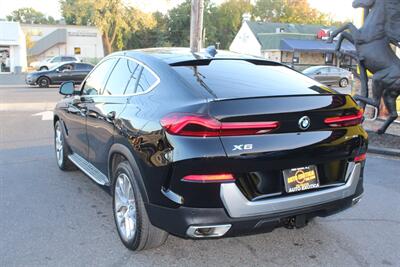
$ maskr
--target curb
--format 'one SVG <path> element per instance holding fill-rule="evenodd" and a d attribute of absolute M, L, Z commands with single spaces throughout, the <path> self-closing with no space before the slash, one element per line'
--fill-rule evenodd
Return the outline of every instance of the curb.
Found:
<path fill-rule="evenodd" d="M 380 148 L 382 147 L 369 146 L 368 148 L 368 152 L 371 153 L 379 154 L 383 155 L 390 156 L 400 157 L 400 150 L 398 149 Z"/>

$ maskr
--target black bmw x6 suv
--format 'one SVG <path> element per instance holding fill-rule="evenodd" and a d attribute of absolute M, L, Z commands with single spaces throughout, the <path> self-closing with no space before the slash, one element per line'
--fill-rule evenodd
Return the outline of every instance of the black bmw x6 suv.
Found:
<path fill-rule="evenodd" d="M 361 126 L 363 112 L 350 96 L 340 94 L 283 65 L 257 58 L 222 52 L 213 57 L 205 52 L 193 54 L 187 49 L 149 49 L 115 53 L 105 58 L 96 66 L 77 90 L 71 82 L 63 83 L 59 92 L 67 96 L 57 104 L 54 115 L 55 147 L 58 166 L 64 171 L 78 167 L 98 184 L 110 187 L 116 226 L 123 244 L 130 249 L 138 250 L 156 247 L 164 243 L 169 233 L 185 238 L 216 238 L 271 231 L 276 227 L 302 227 L 315 216 L 327 216 L 352 206 L 360 199 L 363 192 L 363 170 L 367 146 L 367 134 Z"/>

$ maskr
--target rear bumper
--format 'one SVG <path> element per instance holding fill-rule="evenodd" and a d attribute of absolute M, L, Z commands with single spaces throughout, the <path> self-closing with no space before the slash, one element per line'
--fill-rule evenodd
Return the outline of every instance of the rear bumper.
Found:
<path fill-rule="evenodd" d="M 146 208 L 151 222 L 156 226 L 172 234 L 185 238 L 190 238 L 188 235 L 188 229 L 192 226 L 225 225 L 232 225 L 227 233 L 222 236 L 226 237 L 259 233 L 272 231 L 274 228 L 282 226 L 291 218 L 301 216 L 302 220 L 307 221 L 317 216 L 324 217 L 334 214 L 350 207 L 358 201 L 363 192 L 363 170 L 361 164 L 356 164 L 352 169 L 345 185 L 329 189 L 301 194 L 288 197 L 276 198 L 270 200 L 250 202 L 242 195 L 244 199 L 235 199 L 230 198 L 231 191 L 223 189 L 224 185 L 221 186 L 221 197 L 224 204 L 225 208 L 191 208 L 182 206 L 178 208 L 168 208 L 151 204 L 147 204 Z M 252 207 L 251 203 L 259 203 Z"/>

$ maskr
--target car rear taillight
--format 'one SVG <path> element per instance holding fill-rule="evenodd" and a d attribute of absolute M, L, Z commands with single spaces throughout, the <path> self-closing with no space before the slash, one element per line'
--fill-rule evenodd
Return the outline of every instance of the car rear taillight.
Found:
<path fill-rule="evenodd" d="M 362 153 L 364 154 L 361 154 L 355 157 L 354 161 L 357 163 L 360 162 L 367 160 L 366 159 L 367 154 L 366 153 Z"/>
<path fill-rule="evenodd" d="M 229 182 L 233 182 L 236 180 L 235 179 L 232 174 L 210 174 L 206 175 L 191 175 L 185 176 L 182 180 L 182 181 L 200 183 L 214 183 Z"/>
<path fill-rule="evenodd" d="M 165 116 L 160 122 L 163 128 L 169 133 L 175 135 L 199 137 L 237 136 L 242 135 L 258 135 L 267 133 L 279 127 L 279 122 L 275 121 L 261 122 L 221 122 L 205 115 L 198 114 L 176 113 Z"/>
<path fill-rule="evenodd" d="M 346 127 L 358 125 L 362 123 L 363 115 L 363 111 L 361 110 L 356 113 L 358 114 L 342 116 L 336 117 L 326 118 L 324 121 L 328 126 L 336 128 L 337 127 Z"/>

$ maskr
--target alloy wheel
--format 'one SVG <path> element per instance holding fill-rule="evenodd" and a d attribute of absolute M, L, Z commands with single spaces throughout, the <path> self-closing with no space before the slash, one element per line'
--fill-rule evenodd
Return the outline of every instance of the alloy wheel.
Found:
<path fill-rule="evenodd" d="M 121 173 L 117 178 L 115 186 L 114 199 L 114 208 L 115 216 L 117 220 L 117 226 L 120 233 L 122 237 L 126 242 L 130 242 L 134 237 L 136 232 L 137 224 L 137 214 L 136 203 L 133 188 L 129 178 L 125 173 Z"/>
<path fill-rule="evenodd" d="M 343 87 L 347 87 L 348 85 L 348 80 L 346 79 L 342 79 L 340 82 L 340 86 Z"/>
<path fill-rule="evenodd" d="M 57 162 L 59 166 L 62 166 L 63 162 L 64 151 L 63 148 L 63 138 L 61 130 L 59 125 L 57 123 L 55 131 L 55 146 L 56 152 Z"/>

